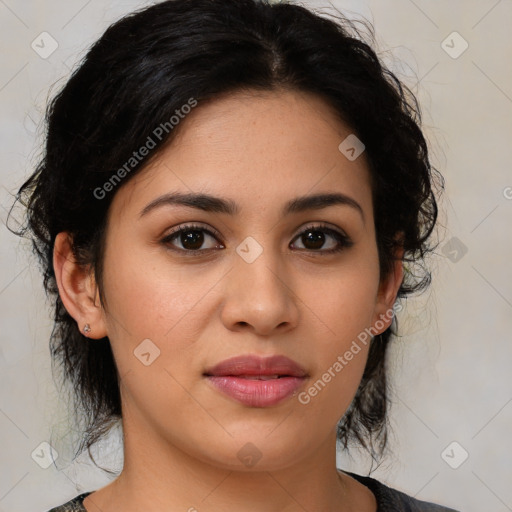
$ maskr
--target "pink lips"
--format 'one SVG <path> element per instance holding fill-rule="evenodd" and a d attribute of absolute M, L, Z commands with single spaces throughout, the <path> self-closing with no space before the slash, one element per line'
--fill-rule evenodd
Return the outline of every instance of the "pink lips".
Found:
<path fill-rule="evenodd" d="M 246 355 L 228 359 L 205 371 L 204 375 L 217 389 L 230 396 L 239 402 L 252 407 L 265 407 L 275 405 L 291 395 L 302 385 L 307 375 L 306 371 L 297 363 L 285 356 L 273 356 L 264 358 L 252 355 Z"/>

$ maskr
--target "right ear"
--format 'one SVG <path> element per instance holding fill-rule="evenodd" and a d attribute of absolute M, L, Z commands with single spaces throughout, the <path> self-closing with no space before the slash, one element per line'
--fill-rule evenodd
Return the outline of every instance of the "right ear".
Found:
<path fill-rule="evenodd" d="M 77 262 L 72 249 L 72 239 L 68 232 L 60 232 L 55 239 L 53 254 L 53 266 L 60 297 L 66 310 L 76 321 L 81 333 L 87 323 L 91 328 L 90 333 L 86 334 L 90 338 L 99 339 L 107 336 L 106 328 L 103 320 L 102 309 L 98 288 L 91 267 L 81 265 Z"/>

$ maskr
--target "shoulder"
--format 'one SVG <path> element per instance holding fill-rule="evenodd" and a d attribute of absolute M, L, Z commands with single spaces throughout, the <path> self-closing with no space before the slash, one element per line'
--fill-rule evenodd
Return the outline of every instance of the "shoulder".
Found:
<path fill-rule="evenodd" d="M 53 508 L 46 512 L 87 512 L 83 505 L 83 501 L 92 491 L 86 492 L 75 497 L 69 501 L 63 504 Z"/>
<path fill-rule="evenodd" d="M 377 512 L 458 512 L 453 509 L 442 506 L 437 504 L 416 499 L 400 491 L 391 488 L 382 483 L 377 480 L 370 477 L 358 475 L 347 471 L 343 471 L 351 476 L 370 489 L 375 496 L 378 506 Z"/>

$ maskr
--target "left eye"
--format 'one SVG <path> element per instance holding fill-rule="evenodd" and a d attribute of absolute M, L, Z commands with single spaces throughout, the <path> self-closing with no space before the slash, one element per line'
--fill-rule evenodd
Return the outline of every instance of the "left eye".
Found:
<path fill-rule="evenodd" d="M 298 235 L 295 239 L 299 239 L 303 245 L 307 244 L 308 246 L 303 249 L 322 254 L 327 254 L 339 252 L 346 248 L 351 247 L 353 243 L 348 236 L 336 230 L 322 226 L 309 226 Z M 319 250 L 326 242 L 326 237 L 334 240 L 334 244 L 331 243 L 331 248 L 326 249 L 319 251 Z"/>
<path fill-rule="evenodd" d="M 324 254 L 338 252 L 353 245 L 353 243 L 348 236 L 341 232 L 324 226 L 309 226 L 293 239 L 300 240 L 303 246 L 298 249 Z M 210 238 L 217 241 L 217 248 L 221 249 L 225 247 L 218 240 L 221 236 L 218 232 L 207 229 L 201 226 L 192 225 L 182 226 L 182 227 L 165 237 L 162 242 L 178 252 L 196 252 L 209 251 L 216 246 L 201 249 L 206 239 Z M 331 239 L 330 247 L 326 249 L 321 249 L 329 239 Z M 175 239 L 182 245 L 176 248 Z"/>

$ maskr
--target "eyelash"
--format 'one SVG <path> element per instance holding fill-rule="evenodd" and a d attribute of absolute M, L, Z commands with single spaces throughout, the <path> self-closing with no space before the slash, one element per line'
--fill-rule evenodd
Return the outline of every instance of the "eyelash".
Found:
<path fill-rule="evenodd" d="M 338 243 L 337 248 L 326 250 L 316 250 L 300 249 L 298 250 L 310 252 L 320 256 L 338 253 L 354 245 L 353 241 L 348 236 L 341 232 L 330 228 L 322 224 L 312 224 L 306 226 L 298 235 L 294 237 L 294 240 L 309 231 L 321 232 L 332 236 Z M 213 228 L 209 229 L 199 225 L 193 224 L 187 224 L 165 236 L 160 242 L 165 245 L 171 250 L 178 253 L 193 253 L 194 255 L 215 250 L 215 249 L 192 250 L 176 248 L 172 247 L 171 242 L 179 235 L 184 232 L 193 231 L 201 231 L 205 232 L 217 240 L 221 238 L 221 234 Z"/>

